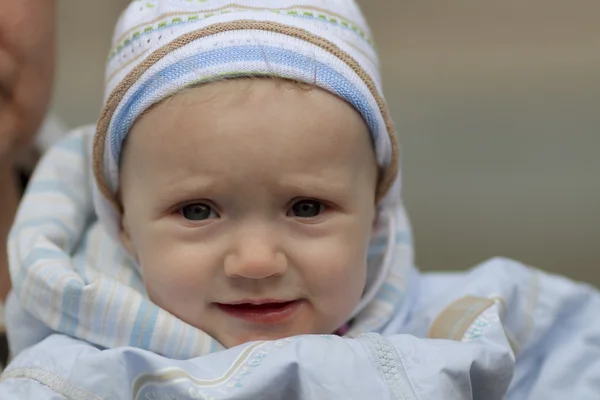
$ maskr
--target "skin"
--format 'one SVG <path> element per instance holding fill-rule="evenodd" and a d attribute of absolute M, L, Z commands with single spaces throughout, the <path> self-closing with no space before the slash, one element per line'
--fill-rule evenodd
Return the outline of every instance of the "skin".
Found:
<path fill-rule="evenodd" d="M 301 334 L 330 334 L 344 324 L 360 299 L 365 286 L 367 249 L 375 217 L 375 197 L 377 169 L 368 129 L 361 117 L 349 104 L 321 89 L 307 89 L 293 83 L 267 79 L 239 79 L 217 82 L 186 90 L 151 110 L 136 122 L 129 135 L 121 164 L 122 239 L 129 251 L 139 262 L 150 299 L 162 308 L 211 335 L 227 348 L 252 340 L 275 339 Z M 256 299 L 299 300 L 293 317 L 281 322 L 265 324 L 245 321 L 227 314 L 217 305 Z"/>
<path fill-rule="evenodd" d="M 55 55 L 55 0 L 3 0 L 0 16 L 0 159 L 16 158 L 20 152 L 27 148 L 32 138 L 38 130 L 45 115 L 50 97 L 54 73 Z"/>
<path fill-rule="evenodd" d="M 17 182 L 12 168 L 4 166 L 0 168 L 0 194 L 0 238 L 5 245 L 8 235 L 17 207 L 19 199 L 19 191 Z M 8 262 L 6 245 L 0 246 L 0 301 L 4 302 L 11 288 L 8 267 Z"/>
<path fill-rule="evenodd" d="M 55 56 L 55 0 L 2 0 L 0 16 L 0 194 L 0 244 L 0 301 L 4 301 L 10 288 L 5 242 L 15 214 L 19 196 L 18 187 L 13 174 L 15 166 L 29 147 L 31 140 L 39 128 L 47 109 L 50 96 L 54 72 Z"/>

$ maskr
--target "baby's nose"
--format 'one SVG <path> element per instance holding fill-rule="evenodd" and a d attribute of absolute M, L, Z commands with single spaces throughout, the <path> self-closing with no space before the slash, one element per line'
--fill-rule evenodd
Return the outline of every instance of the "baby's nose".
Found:
<path fill-rule="evenodd" d="M 225 260 L 225 275 L 232 278 L 244 278 L 257 280 L 275 276 L 283 275 L 286 271 L 288 267 L 287 259 L 284 253 L 277 244 L 275 238 L 270 235 L 255 234 L 247 236 L 238 241 L 234 251 L 229 254 Z"/>

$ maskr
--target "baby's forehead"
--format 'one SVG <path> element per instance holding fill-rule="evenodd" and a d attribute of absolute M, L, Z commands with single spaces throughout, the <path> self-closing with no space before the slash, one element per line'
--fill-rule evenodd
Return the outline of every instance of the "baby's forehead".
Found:
<path fill-rule="evenodd" d="M 354 107 L 339 97 L 314 85 L 284 79 L 269 77 L 248 77 L 222 80 L 194 85 L 179 91 L 151 108 L 138 120 L 150 119 L 152 127 L 165 122 L 185 124 L 187 120 L 198 122 L 198 116 L 202 115 L 202 125 L 198 125 L 197 129 L 202 130 L 205 126 L 217 123 L 219 131 L 236 123 L 242 124 L 237 127 L 244 131 L 254 128 L 265 129 L 264 125 L 279 127 L 282 130 L 291 130 L 299 125 L 305 127 L 306 139 L 310 140 L 309 133 L 335 130 L 346 131 L 359 131 L 370 137 L 369 128 L 362 116 Z M 286 136 L 274 136 L 272 140 L 283 140 Z"/>

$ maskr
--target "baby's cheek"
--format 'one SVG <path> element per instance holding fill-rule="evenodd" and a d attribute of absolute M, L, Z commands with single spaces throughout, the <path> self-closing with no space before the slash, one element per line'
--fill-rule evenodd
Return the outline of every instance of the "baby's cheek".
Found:
<path fill-rule="evenodd" d="M 329 241 L 321 246 L 312 253 L 316 257 L 308 264 L 312 266 L 312 271 L 306 275 L 311 277 L 312 285 L 321 287 L 319 291 L 323 294 L 339 297 L 340 293 L 344 293 L 346 297 L 354 297 L 355 292 L 362 292 L 366 278 L 366 271 L 365 252 L 358 243 L 342 239 L 341 240 Z"/>
<path fill-rule="evenodd" d="M 346 274 L 350 273 L 360 275 L 363 269 L 365 269 L 369 241 L 371 234 L 371 229 L 370 222 L 366 219 L 356 217 L 345 224 L 341 225 L 322 246 L 323 254 L 323 258 L 328 260 L 330 265 L 334 266 L 333 272 L 340 274 Z"/>
<path fill-rule="evenodd" d="M 359 302 L 364 290 L 366 278 L 366 263 L 362 263 L 352 256 L 354 252 L 349 252 L 343 255 L 332 255 L 319 271 L 315 271 L 310 279 L 311 293 L 313 294 L 312 301 L 318 316 L 316 328 L 318 333 L 331 333 L 335 331 L 346 322 Z"/>
<path fill-rule="evenodd" d="M 173 248 L 169 250 L 163 248 L 162 251 L 154 251 L 143 258 L 141 263 L 143 278 L 149 294 L 152 297 L 167 299 L 177 299 L 180 301 L 193 301 L 200 293 L 206 293 L 206 288 L 209 284 L 210 278 L 209 272 L 210 268 L 203 264 L 203 257 L 192 253 L 183 249 L 178 250 Z"/>

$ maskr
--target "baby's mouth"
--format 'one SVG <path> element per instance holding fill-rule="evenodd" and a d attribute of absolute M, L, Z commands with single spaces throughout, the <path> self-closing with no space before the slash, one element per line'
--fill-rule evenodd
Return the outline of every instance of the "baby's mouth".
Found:
<path fill-rule="evenodd" d="M 292 301 L 256 301 L 229 303 L 216 303 L 216 306 L 222 311 L 230 316 L 250 322 L 262 324 L 270 324 L 281 323 L 291 318 L 303 303 L 299 300 Z"/>

